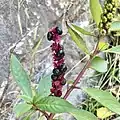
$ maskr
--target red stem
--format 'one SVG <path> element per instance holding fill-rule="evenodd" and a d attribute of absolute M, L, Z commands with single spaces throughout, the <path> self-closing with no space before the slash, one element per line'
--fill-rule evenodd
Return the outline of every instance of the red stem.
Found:
<path fill-rule="evenodd" d="M 93 58 L 99 51 L 98 50 L 99 41 L 101 41 L 102 37 L 98 36 L 98 40 L 97 44 L 93 53 L 90 57 L 90 58 L 87 62 L 82 70 L 78 75 L 73 84 L 67 91 L 63 98 L 65 99 L 69 96 L 72 91 L 76 86 L 76 85 L 80 80 L 84 74 L 87 69 L 90 65 Z M 51 113 L 49 117 L 49 120 L 52 120 L 55 114 L 53 114 Z"/>

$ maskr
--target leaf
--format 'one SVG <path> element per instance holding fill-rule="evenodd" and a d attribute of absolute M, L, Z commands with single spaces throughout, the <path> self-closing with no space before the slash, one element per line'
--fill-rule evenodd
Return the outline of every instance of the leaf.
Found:
<path fill-rule="evenodd" d="M 71 113 L 77 120 L 97 120 L 97 118 L 91 113 L 87 111 L 83 110 L 75 110 L 75 111 Z"/>
<path fill-rule="evenodd" d="M 18 117 L 29 111 L 32 107 L 32 105 L 24 103 L 20 103 L 22 104 L 18 104 L 13 108 L 15 112 L 17 117 Z"/>
<path fill-rule="evenodd" d="M 120 115 L 120 104 L 116 99 L 116 98 L 111 95 L 111 93 L 101 90 L 93 88 L 88 88 L 83 90 L 89 94 L 87 95 L 89 95 L 100 103 L 104 106 L 111 110 L 112 111 Z"/>
<path fill-rule="evenodd" d="M 52 86 L 51 82 L 52 84 L 51 79 L 51 75 L 47 76 L 42 78 L 41 79 L 38 86 L 38 93 L 43 96 L 45 97 L 46 96 L 50 95 L 51 91 L 50 93 L 50 90 Z"/>
<path fill-rule="evenodd" d="M 87 48 L 86 44 L 82 37 L 76 32 L 69 27 L 68 30 L 69 33 L 72 39 L 81 50 L 86 53 L 89 54 L 89 52 Z"/>
<path fill-rule="evenodd" d="M 107 61 L 106 61 L 103 59 L 97 56 L 95 56 L 92 61 L 91 64 L 90 68 L 91 67 L 93 69 L 94 69 L 99 72 L 106 72 L 107 70 Z"/>
<path fill-rule="evenodd" d="M 109 30 L 112 31 L 120 31 L 120 21 L 115 21 L 111 23 L 111 26 Z"/>
<path fill-rule="evenodd" d="M 105 42 L 99 42 L 99 43 L 98 47 L 100 51 L 102 51 L 108 48 L 109 46 L 109 44 Z"/>
<path fill-rule="evenodd" d="M 11 69 L 11 72 L 16 82 L 23 92 L 24 94 L 30 97 L 32 97 L 32 92 L 30 84 L 29 78 L 27 74 L 23 68 L 21 64 L 17 58 L 12 54 L 11 57 L 10 65 Z"/>
<path fill-rule="evenodd" d="M 104 107 L 100 107 L 102 108 L 97 109 L 97 117 L 101 119 L 104 119 L 113 115 L 115 114 L 111 112 L 111 111 Z"/>
<path fill-rule="evenodd" d="M 111 48 L 104 51 L 103 52 L 113 53 L 118 54 L 120 54 L 120 45 L 116 46 L 114 48 L 114 46 Z"/>
<path fill-rule="evenodd" d="M 42 110 L 45 111 L 53 113 L 70 113 L 76 118 L 79 120 L 81 119 L 82 120 L 97 120 L 95 116 L 93 114 L 83 110 L 79 110 L 76 108 L 71 104 L 65 100 L 61 98 L 52 96 L 47 96 L 49 97 L 42 98 L 38 101 L 35 103 L 34 104 Z"/>
<path fill-rule="evenodd" d="M 95 21 L 97 25 L 98 26 L 100 22 L 101 18 L 102 10 L 101 4 L 100 6 L 99 0 L 90 0 L 90 8 L 92 16 Z"/>
<path fill-rule="evenodd" d="M 33 99 L 28 96 L 24 95 L 20 95 L 19 97 L 25 101 L 27 102 L 31 102 L 32 100 Z"/>
<path fill-rule="evenodd" d="M 35 44 L 32 49 L 32 58 L 33 58 L 41 43 L 43 39 L 41 39 L 39 38 L 37 42 Z M 44 36 L 43 37 L 44 39 Z"/>
<path fill-rule="evenodd" d="M 47 97 L 41 98 L 40 100 L 35 103 L 34 104 L 42 110 L 45 111 L 53 113 L 60 113 L 69 112 L 75 109 L 75 107 L 71 104 L 65 100 L 57 97 L 49 96 Z"/>
<path fill-rule="evenodd" d="M 77 31 L 85 35 L 95 36 L 90 32 L 86 31 L 86 30 L 76 25 L 72 24 L 72 27 Z"/>

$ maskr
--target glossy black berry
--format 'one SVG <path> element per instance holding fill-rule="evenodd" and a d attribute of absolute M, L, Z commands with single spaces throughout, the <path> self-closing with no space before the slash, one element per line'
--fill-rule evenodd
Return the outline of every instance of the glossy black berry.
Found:
<path fill-rule="evenodd" d="M 51 77 L 52 80 L 55 81 L 57 80 L 57 75 L 52 74 Z"/>
<path fill-rule="evenodd" d="M 65 79 L 61 81 L 61 85 L 65 85 L 66 83 L 66 79 Z"/>
<path fill-rule="evenodd" d="M 60 73 L 59 69 L 55 68 L 53 70 L 53 74 L 55 75 L 59 75 Z"/>
<path fill-rule="evenodd" d="M 67 70 L 67 68 L 65 64 L 63 63 L 60 67 L 60 71 L 62 72 L 66 72 Z"/>
<path fill-rule="evenodd" d="M 53 38 L 53 36 L 52 32 L 48 32 L 47 34 L 47 38 L 50 42 Z"/>
<path fill-rule="evenodd" d="M 64 57 L 65 55 L 64 51 L 63 50 L 59 50 L 56 54 L 57 57 Z"/>
<path fill-rule="evenodd" d="M 62 33 L 63 33 L 61 28 L 60 27 L 56 27 L 56 31 L 58 35 L 62 35 Z"/>

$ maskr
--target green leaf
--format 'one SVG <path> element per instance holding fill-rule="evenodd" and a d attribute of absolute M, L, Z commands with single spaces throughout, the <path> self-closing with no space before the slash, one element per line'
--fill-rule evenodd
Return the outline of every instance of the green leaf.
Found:
<path fill-rule="evenodd" d="M 45 97 L 46 96 L 50 95 L 51 91 L 50 93 L 50 89 L 52 86 L 51 82 L 52 84 L 51 80 L 51 76 L 50 75 L 42 78 L 41 77 L 38 87 L 38 94 L 40 94 L 40 95 Z"/>
<path fill-rule="evenodd" d="M 99 42 L 99 43 L 98 47 L 100 51 L 102 51 L 108 48 L 109 47 L 109 43 L 103 42 Z"/>
<path fill-rule="evenodd" d="M 77 31 L 72 30 L 69 26 L 68 31 L 72 39 L 81 50 L 87 54 L 89 54 L 89 52 L 85 42 L 81 36 L 76 32 Z"/>
<path fill-rule="evenodd" d="M 114 21 L 114 23 L 113 21 L 109 30 L 112 31 L 120 31 L 120 21 Z"/>
<path fill-rule="evenodd" d="M 95 36 L 90 32 L 86 31 L 86 30 L 76 25 L 72 24 L 72 27 L 77 31 L 85 35 Z"/>
<path fill-rule="evenodd" d="M 32 105 L 24 103 L 20 103 L 22 104 L 18 104 L 13 108 L 15 112 L 17 117 L 18 117 L 29 111 L 32 107 Z"/>
<path fill-rule="evenodd" d="M 91 113 L 87 111 L 83 110 L 76 110 L 71 113 L 77 120 L 97 120 L 97 118 Z"/>
<path fill-rule="evenodd" d="M 89 94 L 87 95 L 89 95 L 93 98 L 97 100 L 99 102 L 104 106 L 111 110 L 112 111 L 120 115 L 120 104 L 116 99 L 116 98 L 111 95 L 111 93 L 101 90 L 93 88 L 88 88 L 83 90 Z"/>
<path fill-rule="evenodd" d="M 69 112 L 75 109 L 74 106 L 65 100 L 57 97 L 49 96 L 48 97 L 42 98 L 38 101 L 35 103 L 34 104 L 42 110 L 45 111 L 53 113 L 60 113 Z"/>
<path fill-rule="evenodd" d="M 97 25 L 98 26 L 100 22 L 101 18 L 102 10 L 101 4 L 100 6 L 99 0 L 90 0 L 90 8 L 92 16 L 95 21 Z"/>
<path fill-rule="evenodd" d="M 111 48 L 104 51 L 102 52 L 107 52 L 111 53 L 120 54 L 120 45 L 116 46 L 114 48 L 114 46 Z"/>
<path fill-rule="evenodd" d="M 32 100 L 32 98 L 28 96 L 24 95 L 20 95 L 19 97 L 25 101 L 27 102 L 31 102 Z"/>
<path fill-rule="evenodd" d="M 107 70 L 107 61 L 106 61 L 103 59 L 97 56 L 95 56 L 92 61 L 91 64 L 90 68 L 91 67 L 93 69 L 94 69 L 99 72 L 106 72 Z"/>
<path fill-rule="evenodd" d="M 30 84 L 29 78 L 27 74 L 23 68 L 21 64 L 17 58 L 12 54 L 11 57 L 10 65 L 11 69 L 11 72 L 16 82 L 23 92 L 24 94 L 30 97 L 32 97 L 32 92 Z"/>

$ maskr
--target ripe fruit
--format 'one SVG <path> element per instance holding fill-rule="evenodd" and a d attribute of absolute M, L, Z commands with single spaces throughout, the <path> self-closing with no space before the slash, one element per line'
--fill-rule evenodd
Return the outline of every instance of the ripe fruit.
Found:
<path fill-rule="evenodd" d="M 59 75 L 60 73 L 59 69 L 58 68 L 54 68 L 53 71 L 54 76 L 55 75 Z"/>
<path fill-rule="evenodd" d="M 62 35 L 62 31 L 61 28 L 57 27 L 56 26 L 56 31 L 58 35 Z"/>
<path fill-rule="evenodd" d="M 55 81 L 57 80 L 57 76 L 53 74 L 52 73 L 51 78 L 54 82 Z"/>
<path fill-rule="evenodd" d="M 53 36 L 52 32 L 48 32 L 47 34 L 47 38 L 50 42 L 53 38 Z"/>
<path fill-rule="evenodd" d="M 61 81 L 61 85 L 65 85 L 66 83 L 66 79 L 64 79 Z"/>
<path fill-rule="evenodd" d="M 60 67 L 60 71 L 62 72 L 66 72 L 67 68 L 65 65 L 65 63 L 63 63 Z"/>

